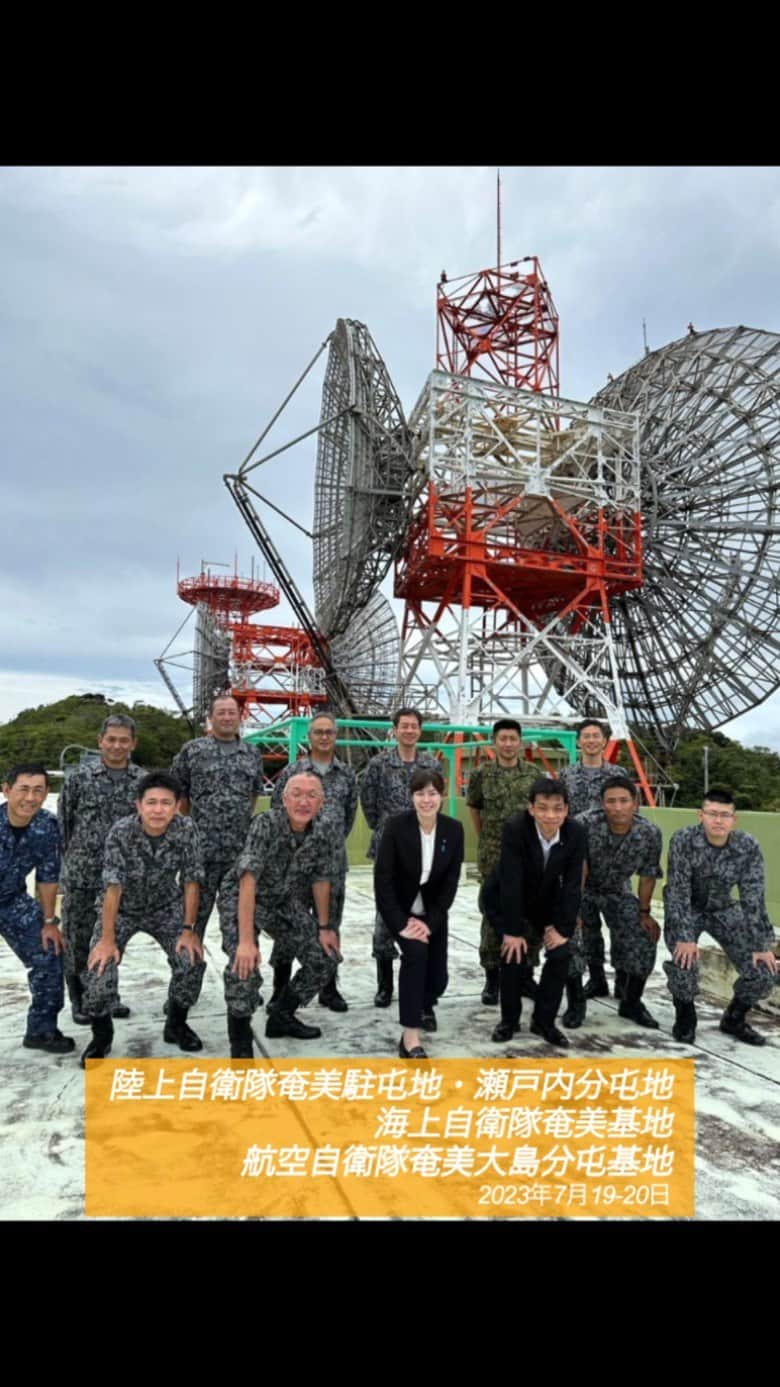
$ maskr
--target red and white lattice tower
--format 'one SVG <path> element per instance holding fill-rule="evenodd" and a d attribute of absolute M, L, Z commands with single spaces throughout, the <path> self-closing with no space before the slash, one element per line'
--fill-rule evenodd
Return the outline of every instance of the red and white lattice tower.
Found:
<path fill-rule="evenodd" d="M 315 708 L 326 701 L 322 671 L 307 633 L 297 626 L 273 626 L 251 622 L 250 617 L 279 605 L 280 589 L 274 584 L 252 578 L 216 575 L 205 569 L 195 577 L 180 579 L 177 584 L 178 595 L 185 602 L 209 613 L 216 631 L 229 641 L 228 668 L 218 678 L 221 689 L 203 689 L 200 700 L 196 689 L 195 701 L 207 707 L 214 692 L 224 689 L 235 697 L 245 718 L 252 708 L 261 721 L 273 721 L 280 717 L 310 715 Z"/>
<path fill-rule="evenodd" d="M 437 290 L 437 368 L 428 378 L 409 423 L 416 443 L 416 499 L 409 533 L 396 567 L 394 593 L 404 601 L 400 679 L 403 698 L 452 723 L 477 723 L 507 713 L 528 724 L 571 720 L 573 708 L 608 719 L 613 739 L 630 741 L 612 641 L 610 607 L 617 597 L 643 583 L 637 415 L 562 399 L 558 395 L 558 316 L 538 260 L 533 257 L 449 282 L 443 274 Z M 642 782 L 645 773 L 631 748 Z"/>

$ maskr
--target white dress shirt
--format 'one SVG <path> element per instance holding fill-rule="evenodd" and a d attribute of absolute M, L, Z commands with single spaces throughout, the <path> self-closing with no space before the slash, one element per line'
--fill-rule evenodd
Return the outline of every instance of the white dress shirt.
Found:
<path fill-rule="evenodd" d="M 549 854 L 553 846 L 560 842 L 560 830 L 557 831 L 553 838 L 549 840 L 544 837 L 537 824 L 535 825 L 540 844 L 542 848 L 544 864 L 546 866 Z"/>
<path fill-rule="evenodd" d="M 422 864 L 421 868 L 420 887 L 429 880 L 433 860 L 436 829 L 436 823 L 428 834 L 420 826 L 421 852 Z M 410 910 L 411 914 L 421 916 L 425 914 L 423 899 L 419 890 Z"/>

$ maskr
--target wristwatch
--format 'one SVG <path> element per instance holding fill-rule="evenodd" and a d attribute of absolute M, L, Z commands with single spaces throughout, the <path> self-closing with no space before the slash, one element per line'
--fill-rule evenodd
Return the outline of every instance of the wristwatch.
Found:
<path fill-rule="evenodd" d="M 44 925 L 60 925 L 60 917 L 55 914 L 51 917 L 47 918 L 44 918 Z"/>

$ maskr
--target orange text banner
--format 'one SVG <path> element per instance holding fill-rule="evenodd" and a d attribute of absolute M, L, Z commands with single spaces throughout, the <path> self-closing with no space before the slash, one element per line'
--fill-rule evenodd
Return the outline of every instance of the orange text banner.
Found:
<path fill-rule="evenodd" d="M 86 1079 L 86 1213 L 94 1217 L 641 1217 L 681 1218 L 694 1215 L 694 1060 L 441 1060 L 424 1064 L 387 1060 L 256 1061 L 126 1060 L 88 1061 Z"/>

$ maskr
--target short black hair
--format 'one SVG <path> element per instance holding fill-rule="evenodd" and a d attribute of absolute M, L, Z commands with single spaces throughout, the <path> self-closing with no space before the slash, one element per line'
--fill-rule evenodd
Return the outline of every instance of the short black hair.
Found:
<path fill-rule="evenodd" d="M 15 783 L 18 778 L 23 775 L 39 775 L 44 777 L 48 789 L 50 781 L 48 773 L 43 763 L 37 762 L 25 762 L 18 763 L 11 767 L 4 778 L 4 782 L 11 786 Z"/>
<path fill-rule="evenodd" d="M 500 718 L 494 724 L 492 730 L 492 737 L 494 741 L 499 732 L 506 730 L 516 731 L 519 737 L 522 739 L 522 728 L 519 722 L 511 718 Z"/>
<path fill-rule="evenodd" d="M 566 806 L 570 802 L 567 788 L 562 781 L 548 776 L 540 776 L 532 784 L 528 793 L 528 803 L 532 805 L 538 796 L 556 796 L 562 798 Z"/>
<path fill-rule="evenodd" d="M 702 805 L 706 802 L 720 803 L 734 807 L 735 801 L 733 792 L 728 788 L 724 786 L 715 786 L 704 793 L 702 800 Z"/>
<path fill-rule="evenodd" d="M 152 771 L 143 776 L 136 787 L 136 800 L 141 801 L 147 792 L 154 789 L 164 789 L 172 792 L 178 802 L 183 796 L 183 787 L 179 779 L 169 771 L 161 770 L 159 771 Z"/>
<path fill-rule="evenodd" d="M 638 787 L 629 779 L 620 775 L 612 775 L 604 781 L 600 791 L 600 795 L 603 801 L 605 793 L 611 789 L 627 789 L 631 794 L 635 800 L 638 793 Z"/>
<path fill-rule="evenodd" d="M 240 712 L 240 706 L 237 699 L 230 689 L 226 689 L 213 695 L 210 701 L 208 711 L 210 716 L 217 701 L 230 700 L 235 702 Z"/>
<path fill-rule="evenodd" d="M 607 740 L 609 734 L 601 721 L 595 718 L 586 718 L 576 727 L 577 740 L 583 731 L 590 726 L 595 726 Z"/>
<path fill-rule="evenodd" d="M 393 728 L 397 728 L 401 718 L 405 716 L 416 718 L 419 726 L 422 728 L 422 714 L 414 707 L 405 706 L 396 710 L 392 716 L 392 724 Z"/>
<path fill-rule="evenodd" d="M 440 794 L 444 795 L 445 783 L 444 778 L 440 770 L 432 768 L 418 768 L 413 773 L 410 779 L 409 786 L 411 794 L 432 785 Z"/>

